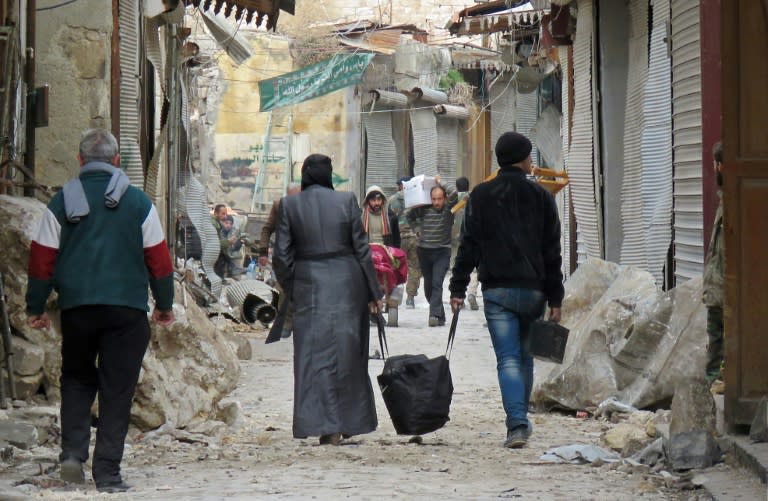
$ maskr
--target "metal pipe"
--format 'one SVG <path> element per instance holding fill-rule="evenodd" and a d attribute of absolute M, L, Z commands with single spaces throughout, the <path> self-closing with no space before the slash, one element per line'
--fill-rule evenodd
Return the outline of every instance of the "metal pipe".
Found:
<path fill-rule="evenodd" d="M 288 120 L 288 133 L 286 151 L 286 165 L 284 170 L 283 183 L 283 187 L 280 197 L 286 194 L 288 185 L 291 181 L 293 170 L 292 148 L 293 138 L 293 113 L 290 113 Z"/>
<path fill-rule="evenodd" d="M 5 356 L 5 367 L 7 371 L 7 375 L 11 398 L 15 400 L 17 396 L 14 379 L 13 349 L 10 323 L 5 295 L 2 272 L 0 275 L 0 320 L 2 320 L 2 337 L 3 349 Z M 0 407 L 6 408 L 5 394 L 3 390 L 2 400 Z M 0 376 L 0 386 L 2 386 L 2 379 Z"/>
<path fill-rule="evenodd" d="M 26 101 L 26 110 L 25 127 L 26 133 L 25 164 L 29 172 L 26 180 L 30 182 L 34 181 L 35 165 L 35 149 L 36 145 L 35 138 L 36 95 L 35 80 L 35 60 L 36 6 L 36 0 L 27 0 L 27 8 L 26 57 L 25 76 L 27 96 Z M 35 189 L 31 186 L 25 186 L 24 191 L 24 196 L 33 197 L 35 193 Z"/>
<path fill-rule="evenodd" d="M 264 203 L 263 190 L 262 189 L 266 173 L 269 150 L 272 128 L 272 121 L 273 115 L 271 110 L 268 116 L 262 151 L 259 166 L 259 171 L 256 178 L 252 198 L 250 212 L 255 212 L 257 197 L 260 203 Z"/>
<path fill-rule="evenodd" d="M 177 209 L 176 205 L 177 199 L 177 182 L 179 151 L 179 141 L 180 105 L 178 50 L 179 42 L 177 34 L 178 26 L 174 23 L 168 26 L 166 41 L 168 49 L 167 63 L 168 73 L 168 88 L 169 110 L 167 122 L 168 132 L 167 136 L 168 146 L 166 151 L 168 175 L 167 182 L 167 201 L 166 228 L 167 242 L 172 253 L 175 258 L 175 230 Z"/>

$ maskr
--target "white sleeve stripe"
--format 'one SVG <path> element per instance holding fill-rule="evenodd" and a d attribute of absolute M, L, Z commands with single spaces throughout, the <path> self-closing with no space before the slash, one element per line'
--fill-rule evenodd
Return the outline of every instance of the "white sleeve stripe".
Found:
<path fill-rule="evenodd" d="M 53 213 L 47 207 L 39 223 L 39 224 L 35 241 L 39 244 L 48 248 L 59 249 L 60 245 L 60 240 L 61 226 Z"/>
<path fill-rule="evenodd" d="M 152 247 L 164 241 L 164 236 L 162 226 L 154 204 L 153 204 L 146 218 L 142 224 L 143 246 L 145 248 Z"/>

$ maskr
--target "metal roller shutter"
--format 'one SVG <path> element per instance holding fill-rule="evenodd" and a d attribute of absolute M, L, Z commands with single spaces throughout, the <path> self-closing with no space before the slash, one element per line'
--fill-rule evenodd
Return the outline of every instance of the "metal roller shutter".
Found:
<path fill-rule="evenodd" d="M 672 237 L 672 213 L 673 201 L 672 178 L 672 141 L 671 66 L 666 39 L 670 12 L 669 0 L 655 0 L 653 8 L 653 24 L 651 40 L 649 68 L 645 91 L 645 102 L 644 106 L 645 124 L 642 141 L 643 147 L 643 214 L 647 269 L 654 277 L 658 286 L 664 286 L 664 270 Z"/>
<path fill-rule="evenodd" d="M 508 75 L 505 79 L 497 81 L 490 90 L 491 130 L 491 142 L 490 147 L 493 150 L 500 135 L 506 132 L 515 130 L 516 118 L 516 94 L 513 83 Z M 498 169 L 498 164 L 495 153 L 492 153 L 492 163 L 491 167 L 492 171 Z"/>
<path fill-rule="evenodd" d="M 590 257 L 602 258 L 602 212 L 596 198 L 595 184 L 592 71 L 594 26 L 592 0 L 578 0 L 577 28 L 573 47 L 574 83 L 574 107 L 571 139 L 566 162 L 570 179 L 574 210 L 577 222 L 577 259 L 580 264 Z"/>
<path fill-rule="evenodd" d="M 363 115 L 363 121 L 366 132 L 367 144 L 366 169 L 365 186 L 378 185 L 388 193 L 396 192 L 396 183 L 398 167 L 397 155 L 392 133 L 392 127 L 391 112 L 373 112 Z"/>
<path fill-rule="evenodd" d="M 699 2 L 695 0 L 671 0 L 672 75 L 674 200 L 674 247 L 675 277 L 678 283 L 702 274 L 704 259 L 703 196 L 702 187 L 701 129 L 702 121 L 700 48 L 699 37 Z"/>

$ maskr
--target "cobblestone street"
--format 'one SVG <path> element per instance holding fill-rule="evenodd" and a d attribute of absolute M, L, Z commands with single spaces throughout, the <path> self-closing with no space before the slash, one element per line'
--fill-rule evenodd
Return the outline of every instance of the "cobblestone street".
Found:
<path fill-rule="evenodd" d="M 538 459 L 550 447 L 579 443 L 598 444 L 600 435 L 611 423 L 556 414 L 532 414 L 534 432 L 527 449 L 511 450 L 501 447 L 505 435 L 504 420 L 495 373 L 495 361 L 481 311 L 464 310 L 459 323 L 459 331 L 451 360 L 455 391 L 450 421 L 443 429 L 423 437 L 423 444 L 409 443 L 410 437 L 396 435 L 374 379 L 383 366 L 382 360 L 370 360 L 380 426 L 376 432 L 349 440 L 342 447 L 316 446 L 316 439 L 296 440 L 291 435 L 292 392 L 292 342 L 263 345 L 264 332 L 253 335 L 254 360 L 246 362 L 238 389 L 228 398 L 240 401 L 243 410 L 237 424 L 206 445 L 195 440 L 181 441 L 154 432 L 145 436 L 130 434 L 123 471 L 125 480 L 135 488 L 121 495 L 98 494 L 92 484 L 81 490 L 24 488 L 36 499 L 83 500 L 96 498 L 157 500 L 282 499 L 507 499 L 560 500 L 689 499 L 691 494 L 665 489 L 660 475 L 633 473 L 625 468 L 547 464 Z M 427 328 L 427 309 L 423 297 L 418 297 L 416 309 L 400 311 L 400 327 L 387 329 L 391 354 L 413 353 L 440 354 L 446 345 L 447 327 Z"/>

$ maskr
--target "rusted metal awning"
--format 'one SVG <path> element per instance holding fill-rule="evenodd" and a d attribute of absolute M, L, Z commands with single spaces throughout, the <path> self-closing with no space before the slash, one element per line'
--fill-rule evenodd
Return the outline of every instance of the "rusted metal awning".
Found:
<path fill-rule="evenodd" d="M 295 0 L 185 0 L 185 3 L 216 14 L 222 13 L 226 17 L 234 16 L 235 20 L 239 20 L 245 16 L 245 22 L 248 23 L 255 21 L 256 26 L 261 26 L 266 18 L 266 28 L 271 30 L 275 29 L 279 15 L 281 10 L 293 15 L 295 12 Z"/>
<path fill-rule="evenodd" d="M 549 9 L 533 9 L 519 10 L 514 5 L 526 2 L 511 2 L 507 0 L 498 0 L 466 8 L 454 14 L 446 27 L 451 34 L 463 36 L 499 32 L 514 32 L 518 37 L 537 34 L 543 17 L 549 13 Z"/>

